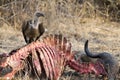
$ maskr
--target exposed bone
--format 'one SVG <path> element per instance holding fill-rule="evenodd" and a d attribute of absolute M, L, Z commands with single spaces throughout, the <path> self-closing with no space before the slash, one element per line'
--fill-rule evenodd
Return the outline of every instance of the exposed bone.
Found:
<path fill-rule="evenodd" d="M 29 69 L 27 70 L 33 70 L 30 72 L 35 72 L 40 80 L 42 76 L 46 76 L 44 77 L 51 80 L 59 80 L 60 77 L 64 70 L 65 66 L 69 66 L 76 71 L 80 72 L 81 73 L 89 73 L 93 72 L 97 75 L 103 74 L 101 75 L 106 75 L 104 68 L 101 63 L 78 63 L 74 58 L 75 53 L 72 53 L 71 48 L 72 44 L 68 42 L 66 38 L 61 36 L 62 35 L 49 35 L 41 41 L 36 41 L 29 44 L 17 50 L 16 50 L 9 55 L 7 56 L 1 56 L 3 60 L 2 61 L 0 65 L 2 68 L 0 71 L 1 74 L 3 69 L 4 70 L 8 65 L 14 69 L 10 72 L 6 72 L 6 74 L 2 76 L 2 78 L 7 79 L 7 78 L 12 79 L 17 72 L 25 68 L 26 67 L 25 62 L 25 60 L 29 60 L 27 61 L 31 63 L 31 64 L 26 63 L 29 65 L 32 67 L 34 67 L 35 70 Z M 32 55 L 32 61 L 28 59 L 27 59 L 30 55 Z M 29 66 L 27 67 L 30 68 Z M 3 59 L 4 58 L 6 59 Z"/>

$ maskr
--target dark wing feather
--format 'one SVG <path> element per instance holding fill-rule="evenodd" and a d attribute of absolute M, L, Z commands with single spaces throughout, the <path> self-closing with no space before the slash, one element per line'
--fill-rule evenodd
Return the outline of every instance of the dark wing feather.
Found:
<path fill-rule="evenodd" d="M 29 21 L 24 21 L 22 25 L 22 31 L 26 44 L 28 42 L 26 37 L 26 33 L 25 35 L 27 28 L 28 30 L 29 25 L 29 23 L 28 25 Z"/>
<path fill-rule="evenodd" d="M 40 23 L 38 28 L 39 30 L 39 36 L 35 39 L 38 40 L 41 35 L 44 35 L 42 34 L 46 31 L 45 30 L 43 26 L 43 23 Z"/>

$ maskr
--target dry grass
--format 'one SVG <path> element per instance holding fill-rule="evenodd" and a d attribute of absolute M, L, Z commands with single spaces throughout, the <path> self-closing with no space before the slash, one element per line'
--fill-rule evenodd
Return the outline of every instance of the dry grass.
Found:
<path fill-rule="evenodd" d="M 2 10 L 7 12 L 5 12 L 0 11 L 0 15 L 1 15 L 0 20 L 0 53 L 6 52 L 7 53 L 14 49 L 15 49 L 21 46 L 25 45 L 25 42 L 22 35 L 21 31 L 21 27 L 22 21 L 26 20 L 24 19 L 29 19 L 31 18 L 33 13 L 37 10 L 43 11 L 44 12 L 46 16 L 44 20 L 43 19 L 45 27 L 48 30 L 44 35 L 52 33 L 54 34 L 57 33 L 61 33 L 68 38 L 72 45 L 73 50 L 79 50 L 83 53 L 84 53 L 84 49 L 83 49 L 85 41 L 88 39 L 90 41 L 89 46 L 91 51 L 94 52 L 101 52 L 106 51 L 104 52 L 109 52 L 116 57 L 119 62 L 120 62 L 120 51 L 119 53 L 120 47 L 120 34 L 119 36 L 120 30 L 120 23 L 113 21 L 111 21 L 111 18 L 109 14 L 108 13 L 107 9 L 104 11 L 103 12 L 96 8 L 92 2 L 86 0 L 84 3 L 80 4 L 76 3 L 72 0 L 68 0 L 68 2 L 66 2 L 63 0 L 43 0 L 45 1 L 39 0 L 34 0 L 34 2 L 31 1 L 33 0 L 28 0 L 26 3 L 26 0 L 21 1 L 17 2 L 16 0 L 13 0 L 14 2 L 10 4 L 5 4 L 8 6 L 10 6 L 9 9 L 12 10 L 12 15 L 9 14 L 9 11 L 4 10 Z M 70 74 L 71 75 L 62 75 L 62 76 L 61 80 L 79 80 L 81 77 L 77 75 L 78 76 L 72 75 L 75 74 L 73 70 Z M 67 68 L 65 72 L 67 73 L 68 72 L 72 70 L 68 68 Z M 7 8 L 7 7 L 3 5 L 1 7 L 0 5 L 0 9 L 1 11 L 1 8 Z M 24 80 L 29 80 L 30 80 L 27 75 Z M 11 15 L 9 17 L 5 18 L 5 16 L 4 15 Z M 120 18 L 116 17 L 115 18 L 117 19 L 113 19 L 112 17 L 112 20 L 117 20 Z M 23 80 L 24 79 L 19 78 L 19 80 Z M 19 4 L 17 7 L 16 4 Z M 4 14 L 3 16 L 3 13 L 6 13 Z M 95 11 L 96 9 L 96 13 Z"/>

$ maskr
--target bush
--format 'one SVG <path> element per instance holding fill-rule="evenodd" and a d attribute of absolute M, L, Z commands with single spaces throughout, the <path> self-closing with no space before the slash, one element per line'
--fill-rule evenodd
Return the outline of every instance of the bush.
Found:
<path fill-rule="evenodd" d="M 116 21 L 120 21 L 120 1 L 118 0 L 51 0 L 51 2 L 48 0 L 0 0 L 0 21 L 0 25 L 2 25 L 1 23 L 5 22 L 6 23 L 13 26 L 17 25 L 20 26 L 22 22 L 26 19 L 27 19 L 31 18 L 35 11 L 38 10 L 45 12 L 46 16 L 47 22 L 50 23 L 50 21 L 56 19 L 56 17 L 68 18 L 72 17 L 83 18 L 85 17 L 90 18 L 96 17 L 98 16 L 103 17 L 110 20 Z"/>

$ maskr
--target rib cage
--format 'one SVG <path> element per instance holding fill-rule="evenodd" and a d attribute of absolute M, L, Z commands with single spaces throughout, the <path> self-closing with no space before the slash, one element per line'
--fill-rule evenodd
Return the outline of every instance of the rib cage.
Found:
<path fill-rule="evenodd" d="M 3 70 L 8 69 L 4 75 L 2 75 L 0 74 L 0 76 L 6 79 L 6 78 L 10 78 L 14 77 L 15 73 L 16 73 L 22 69 L 24 69 L 26 65 L 25 66 L 25 61 L 27 57 L 31 55 L 32 59 L 32 62 L 28 60 L 28 61 L 32 63 L 30 65 L 34 68 L 35 72 L 40 79 L 41 74 L 43 74 L 44 73 L 47 78 L 51 80 L 58 80 L 62 73 L 66 65 L 68 65 L 73 69 L 81 73 L 89 73 L 93 72 L 98 75 L 101 74 L 105 75 L 106 73 L 103 67 L 101 64 L 87 63 L 87 67 L 86 64 L 79 64 L 76 60 L 75 62 L 74 56 L 75 52 L 74 55 L 71 50 L 71 45 L 67 40 L 66 38 L 59 34 L 60 35 L 49 35 L 44 38 L 43 41 L 39 41 L 33 42 L 17 50 L 14 50 L 6 56 L 1 56 L 4 58 L 6 58 L 6 60 L 2 61 L 0 65 L 1 68 L 2 66 L 2 71 L 0 68 L 0 72 L 1 74 Z M 13 69 L 12 70 L 7 68 L 7 66 L 9 66 Z M 97 67 L 94 65 L 98 65 Z M 99 70 L 98 68 L 99 66 Z M 31 72 L 33 72 L 32 70 Z"/>
<path fill-rule="evenodd" d="M 44 41 L 39 41 L 33 42 L 24 47 L 19 49 L 19 50 L 11 52 L 10 54 L 13 54 L 8 56 L 10 57 L 8 57 L 6 63 L 4 63 L 3 67 L 7 65 L 9 65 L 14 69 L 11 73 L 6 75 L 7 76 L 3 76 L 5 77 L 9 76 L 10 78 L 10 75 L 14 74 L 18 71 L 22 69 L 24 64 L 24 60 L 27 58 L 30 53 L 32 53 L 33 62 L 35 67 L 37 67 L 37 73 L 42 73 L 41 71 L 40 58 L 43 64 L 43 67 L 46 73 L 45 73 L 47 77 L 51 79 L 52 80 L 58 80 L 60 75 L 61 75 L 61 73 L 64 68 L 65 64 L 65 60 L 64 60 L 67 54 L 71 54 L 71 44 L 67 42 L 66 38 L 61 35 L 50 35 L 46 37 L 42 40 Z"/>

